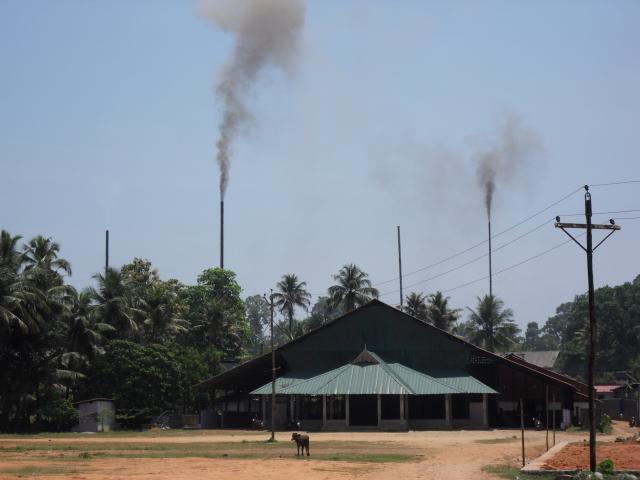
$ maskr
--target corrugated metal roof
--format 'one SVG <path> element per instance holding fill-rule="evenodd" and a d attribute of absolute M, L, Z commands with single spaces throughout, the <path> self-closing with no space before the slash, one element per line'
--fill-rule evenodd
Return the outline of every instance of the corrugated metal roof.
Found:
<path fill-rule="evenodd" d="M 319 395 L 398 394 L 420 395 L 494 393 L 498 393 L 465 372 L 449 371 L 441 377 L 432 376 L 418 371 L 398 363 L 392 363 L 388 364 L 372 352 L 368 352 L 378 363 L 350 363 L 320 374 L 303 379 L 301 374 L 289 377 L 285 376 L 278 378 L 276 382 L 276 394 Z M 269 394 L 271 390 L 271 382 L 251 392 L 253 394 Z"/>
<path fill-rule="evenodd" d="M 551 369 L 555 366 L 557 359 L 559 355 L 559 350 L 554 350 L 552 351 L 530 351 L 510 352 L 521 358 L 527 362 L 547 369 Z"/>
<path fill-rule="evenodd" d="M 440 370 L 429 372 L 431 375 L 439 381 L 459 391 L 459 393 L 478 394 L 486 393 L 489 394 L 497 394 L 498 392 L 462 370 L 448 369 L 446 370 Z"/>

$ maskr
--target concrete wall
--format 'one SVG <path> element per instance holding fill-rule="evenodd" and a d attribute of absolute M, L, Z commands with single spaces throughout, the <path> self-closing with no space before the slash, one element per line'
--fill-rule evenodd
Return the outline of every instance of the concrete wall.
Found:
<path fill-rule="evenodd" d="M 97 401 L 81 403 L 77 405 L 79 413 L 79 423 L 71 430 L 79 432 L 113 431 L 116 427 L 115 412 L 115 407 L 113 401 L 98 400 Z"/>

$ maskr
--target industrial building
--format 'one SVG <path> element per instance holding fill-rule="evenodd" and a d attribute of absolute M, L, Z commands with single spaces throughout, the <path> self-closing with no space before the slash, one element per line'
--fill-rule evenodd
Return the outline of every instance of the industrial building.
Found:
<path fill-rule="evenodd" d="M 515 355 L 502 356 L 487 351 L 377 300 L 372 301 L 276 349 L 276 427 L 283 429 L 298 421 L 304 430 L 390 430 L 505 427 L 520 425 L 520 405 L 528 425 L 536 418 L 555 423 L 558 428 L 571 424 L 574 402 L 586 401 L 587 386 L 570 378 L 529 363 Z M 270 423 L 271 379 L 271 354 L 267 353 L 224 372 L 200 384 L 200 388 L 209 392 L 210 407 L 201 412 L 202 427 L 247 428 L 256 417 Z"/>

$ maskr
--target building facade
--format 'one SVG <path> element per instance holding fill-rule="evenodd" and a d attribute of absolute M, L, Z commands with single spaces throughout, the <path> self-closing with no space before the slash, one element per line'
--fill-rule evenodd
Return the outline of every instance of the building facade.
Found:
<path fill-rule="evenodd" d="M 304 430 L 327 430 L 370 429 L 393 430 L 449 428 L 483 428 L 519 425 L 521 407 L 528 425 L 536 418 L 560 427 L 572 423 L 573 402 L 586 399 L 586 386 L 569 378 L 528 363 L 521 358 L 493 354 L 381 302 L 376 300 L 276 349 L 276 393 L 275 424 L 278 429 L 289 428 L 299 422 Z M 271 419 L 271 353 L 250 360 L 199 385 L 210 393 L 211 407 L 201 413 L 203 427 L 247 428 L 253 419 L 261 419 L 268 425 Z"/>

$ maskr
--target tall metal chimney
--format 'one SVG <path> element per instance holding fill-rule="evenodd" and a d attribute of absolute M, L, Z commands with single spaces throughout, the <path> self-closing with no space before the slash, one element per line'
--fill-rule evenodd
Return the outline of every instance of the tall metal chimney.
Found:
<path fill-rule="evenodd" d="M 105 276 L 109 267 L 109 230 L 106 230 L 105 233 Z"/>
<path fill-rule="evenodd" d="M 493 296 L 492 289 L 492 251 L 491 228 L 491 223 L 490 218 L 489 216 L 488 225 L 488 231 L 489 259 L 489 293 L 491 297 Z"/>
<path fill-rule="evenodd" d="M 223 269 L 224 267 L 224 202 L 222 199 L 220 202 L 220 268 Z"/>

